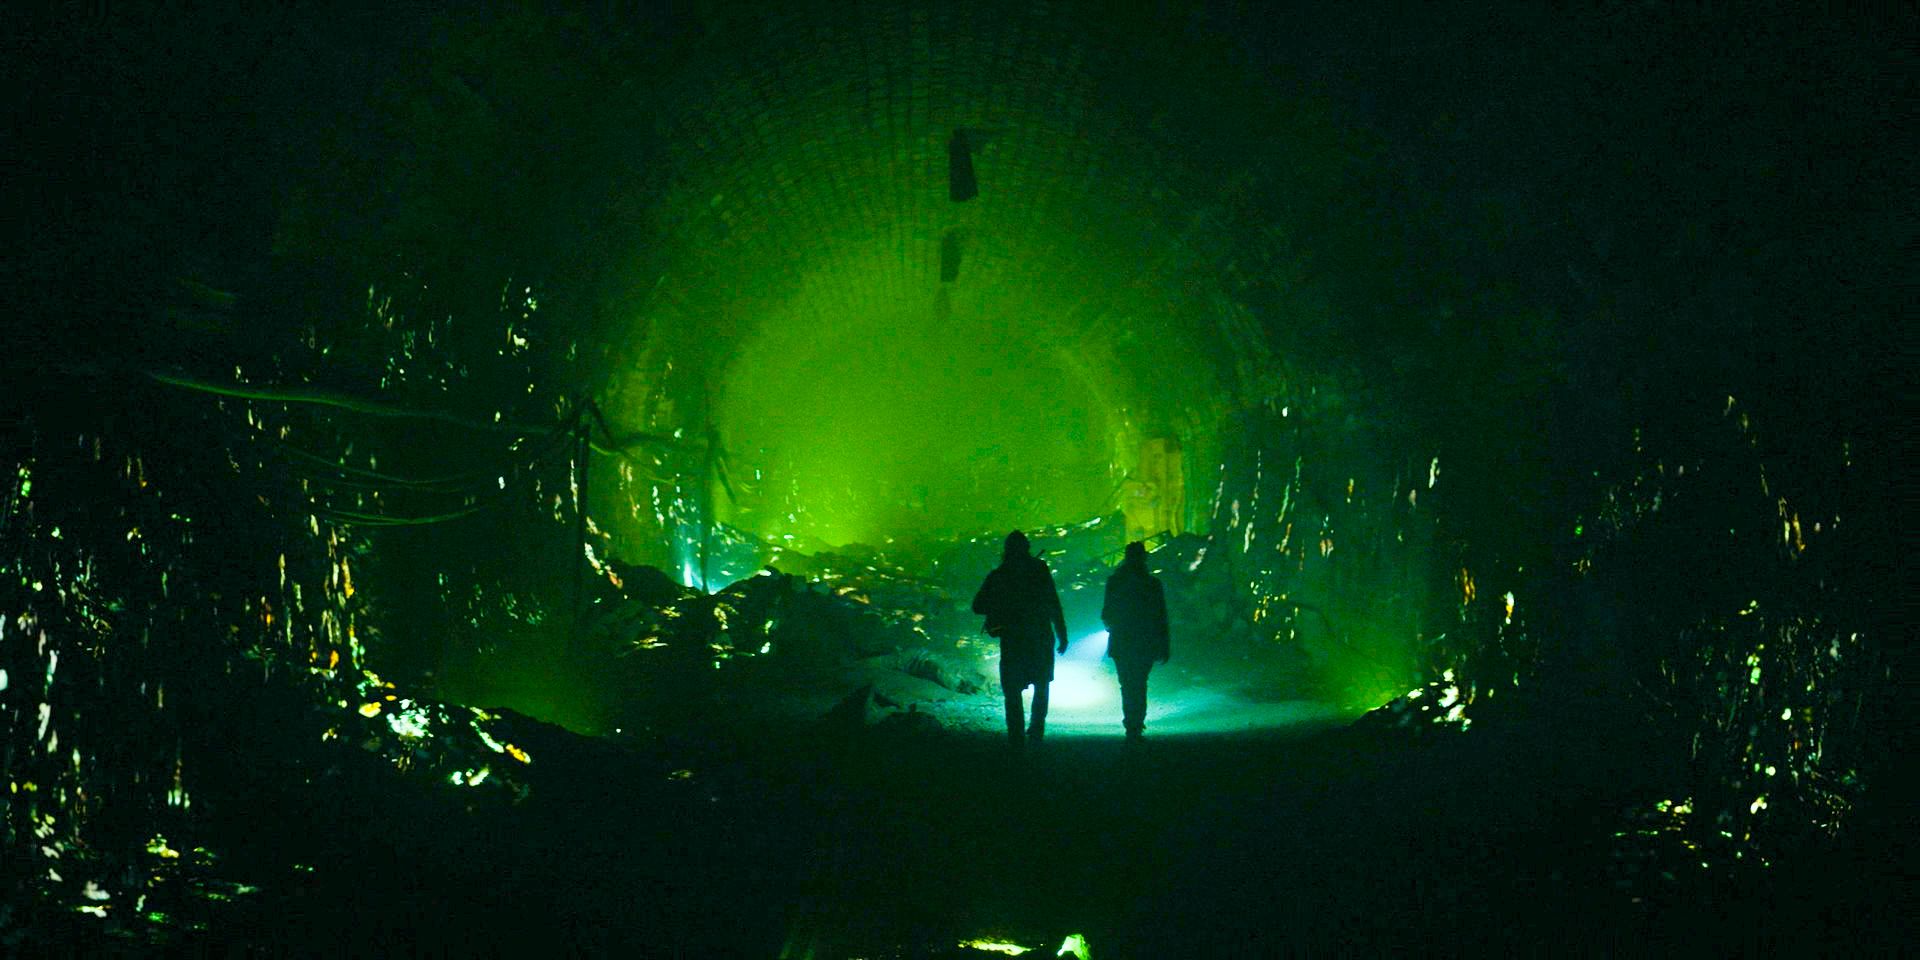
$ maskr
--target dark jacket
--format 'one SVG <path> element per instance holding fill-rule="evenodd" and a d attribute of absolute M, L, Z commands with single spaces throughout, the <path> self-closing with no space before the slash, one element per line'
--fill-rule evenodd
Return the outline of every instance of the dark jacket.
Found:
<path fill-rule="evenodd" d="M 1102 620 L 1109 632 L 1108 656 L 1116 660 L 1137 662 L 1166 659 L 1169 655 L 1170 633 L 1163 586 L 1146 568 L 1144 563 L 1123 563 L 1108 579 L 1102 611 Z"/>
<path fill-rule="evenodd" d="M 973 611 L 986 617 L 985 630 L 1000 640 L 1003 684 L 1013 689 L 1034 682 L 1050 682 L 1053 677 L 1053 640 L 1056 632 L 1063 642 L 1067 632 L 1057 590 L 1048 565 L 1041 559 L 1030 555 L 1009 558 L 989 574 L 973 601 Z"/>

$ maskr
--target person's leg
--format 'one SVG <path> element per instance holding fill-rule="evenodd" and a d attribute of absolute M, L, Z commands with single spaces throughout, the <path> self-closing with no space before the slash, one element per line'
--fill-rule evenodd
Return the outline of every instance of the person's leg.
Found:
<path fill-rule="evenodd" d="M 1024 732 L 1022 688 L 1003 685 L 1005 700 L 1005 716 L 1009 737 L 1015 746 L 1022 745 Z"/>
<path fill-rule="evenodd" d="M 1043 737 L 1045 720 L 1048 708 L 1050 682 L 1042 680 L 1034 683 L 1034 693 L 1031 709 L 1031 720 L 1027 731 L 1030 739 L 1039 741 Z"/>
<path fill-rule="evenodd" d="M 1122 697 L 1123 725 L 1129 737 L 1139 737 L 1144 729 L 1144 717 L 1146 706 L 1146 679 L 1151 667 L 1151 661 L 1116 661 Z"/>
<path fill-rule="evenodd" d="M 1127 727 L 1133 735 L 1138 736 L 1143 732 L 1146 708 L 1145 695 L 1146 677 L 1150 667 L 1145 663 L 1139 663 L 1131 666 L 1125 690 L 1123 691 L 1124 711 L 1127 715 Z"/>

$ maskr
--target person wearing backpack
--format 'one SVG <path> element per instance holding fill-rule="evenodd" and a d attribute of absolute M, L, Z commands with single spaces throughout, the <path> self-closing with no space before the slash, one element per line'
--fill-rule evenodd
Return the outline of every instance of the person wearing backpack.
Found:
<path fill-rule="evenodd" d="M 1018 749 L 1025 740 L 1040 741 L 1044 733 L 1049 687 L 1054 675 L 1054 639 L 1057 634 L 1058 652 L 1064 653 L 1069 642 L 1062 609 L 1050 568 L 1042 558 L 1030 554 L 1030 543 L 1025 534 L 1017 530 L 1006 536 L 1001 564 L 990 573 L 974 599 L 971 609 L 985 617 L 985 631 L 1000 640 L 1000 678 L 1005 700 L 1007 729 L 1012 745 Z M 1024 723 L 1023 692 L 1028 685 L 1034 688 L 1030 722 Z"/>

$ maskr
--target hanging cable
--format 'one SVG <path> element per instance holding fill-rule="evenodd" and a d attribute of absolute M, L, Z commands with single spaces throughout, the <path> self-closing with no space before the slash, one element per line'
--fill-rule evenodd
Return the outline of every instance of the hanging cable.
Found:
<path fill-rule="evenodd" d="M 519 435 L 548 435 L 568 432 L 566 427 L 534 426 L 478 420 L 442 411 L 414 408 L 345 394 L 274 387 L 260 388 L 218 384 L 183 375 L 145 370 L 145 375 L 159 383 L 214 395 L 241 399 L 324 406 L 372 416 L 432 420 L 483 432 L 504 433 Z"/>

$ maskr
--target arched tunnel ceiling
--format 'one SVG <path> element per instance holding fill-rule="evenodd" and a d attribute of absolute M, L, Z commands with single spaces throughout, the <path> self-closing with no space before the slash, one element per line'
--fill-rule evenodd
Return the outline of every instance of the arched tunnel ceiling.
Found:
<path fill-rule="evenodd" d="M 1205 448 L 1205 427 L 1251 365 L 1234 359 L 1263 346 L 1223 335 L 1222 270 L 1230 241 L 1209 218 L 1257 155 L 1268 162 L 1324 146 L 1328 134 L 1305 123 L 1291 138 L 1252 145 L 1182 140 L 1192 128 L 1171 111 L 1235 111 L 1258 94 L 1231 78 L 1179 69 L 1140 54 L 1148 37 L 1087 28 L 1092 14 L 959 5 L 776 18 L 718 40 L 667 99 L 662 163 L 643 180 L 654 276 L 634 318 L 628 362 L 608 392 L 614 415 L 646 427 L 698 427 L 706 403 L 732 458 L 745 468 L 794 474 L 801 500 L 823 519 L 848 503 L 893 502 L 901 509 L 852 512 L 947 533 L 1075 519 L 1106 511 L 1140 438 L 1165 434 Z M 959 203 L 950 197 L 950 142 L 965 136 L 979 196 Z M 800 530 L 833 542 L 883 537 L 887 528 L 847 520 L 845 511 Z M 1325 189 L 1308 174 L 1302 192 Z M 662 420 L 661 396 L 675 403 Z"/>
<path fill-rule="evenodd" d="M 590 375 L 617 427 L 698 431 L 762 356 L 786 357 L 876 328 L 1016 330 L 1047 378 L 1094 416 L 1062 466 L 1104 473 L 1127 465 L 1127 433 L 1222 444 L 1225 414 L 1313 389 L 1336 420 L 1478 451 L 1489 476 L 1548 438 L 1570 472 L 1621 425 L 1657 416 L 1678 392 L 1780 398 L 1776 414 L 1847 409 L 1840 400 L 1797 403 L 1807 383 L 1860 383 L 1852 348 L 1886 314 L 1896 244 L 1858 239 L 1902 235 L 1881 51 L 1889 32 L 1842 20 L 1357 8 L 1277 13 L 1240 4 L 1166 4 L 1144 13 L 1080 4 L 800 4 L 769 11 L 718 5 L 552 14 L 514 7 L 441 15 L 391 10 L 303 23 L 246 13 L 216 27 L 154 15 L 112 37 L 170 36 L 155 52 L 116 40 L 94 58 L 174 81 L 131 83 L 100 73 L 84 109 L 43 111 L 34 142 L 60 144 L 80 129 L 115 149 L 48 152 L 10 186 L 54 196 L 82 170 L 113 199 L 44 218 L 48 242 L 16 266 L 14 290 L 84 332 L 125 303 L 69 304 L 68 291 L 164 290 L 185 275 L 243 292 L 263 356 L 277 330 L 351 310 L 360 292 L 400 271 L 434 278 L 435 311 L 481 316 L 505 275 L 543 287 L 536 354 L 555 383 Z M 946 138 L 969 124 L 991 133 L 976 155 L 980 197 L 959 205 L 946 199 Z M 143 349 L 191 363 L 206 345 L 165 324 L 144 327 Z M 236 37 L 266 41 L 288 34 L 263 76 L 219 54 Z M 51 58 L 38 73 L 43 95 L 88 72 Z M 962 236 L 959 277 L 939 283 L 941 239 Z M 718 425 L 728 435 L 762 418 L 736 411 Z M 856 371 L 814 357 L 810 365 L 849 383 Z M 314 274 L 314 287 L 280 290 L 276 276 Z M 1848 250 L 1837 269 L 1799 250 Z M 745 467 L 751 437 L 723 437 Z M 68 253 L 107 237 L 113 255 Z M 1197 468 L 1220 460 L 1190 445 Z"/>

